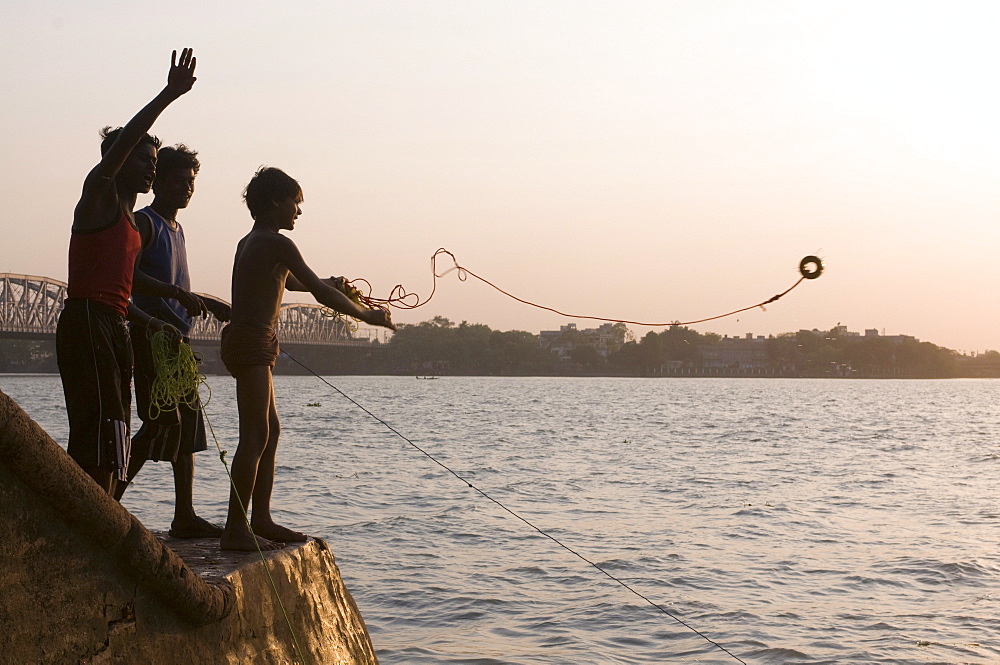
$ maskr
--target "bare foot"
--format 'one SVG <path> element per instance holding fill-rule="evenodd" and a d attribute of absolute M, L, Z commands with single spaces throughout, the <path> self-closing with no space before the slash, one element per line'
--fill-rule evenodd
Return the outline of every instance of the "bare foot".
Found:
<path fill-rule="evenodd" d="M 246 530 L 232 531 L 227 530 L 222 533 L 220 540 L 220 549 L 225 550 L 251 552 L 259 550 L 268 551 L 280 549 L 285 547 L 285 542 L 276 542 L 259 536 L 255 536 Z"/>
<path fill-rule="evenodd" d="M 285 543 L 292 542 L 306 542 L 309 537 L 305 534 L 290 529 L 279 525 L 273 522 L 257 524 L 251 520 L 251 525 L 254 532 L 260 536 Z"/>
<path fill-rule="evenodd" d="M 195 516 L 185 519 L 176 519 L 172 522 L 171 527 L 168 533 L 171 537 L 181 539 L 188 539 L 214 537 L 220 537 L 223 533 L 223 528 L 211 523 L 201 517 Z"/>

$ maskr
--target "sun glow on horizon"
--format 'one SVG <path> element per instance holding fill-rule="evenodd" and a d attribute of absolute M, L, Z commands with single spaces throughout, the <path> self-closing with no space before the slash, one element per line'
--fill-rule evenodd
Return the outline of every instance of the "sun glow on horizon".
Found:
<path fill-rule="evenodd" d="M 199 151 L 204 166 L 184 222 L 196 289 L 227 296 L 233 248 L 250 220 L 238 194 L 260 164 L 279 166 L 301 181 L 308 202 L 293 237 L 317 272 L 366 277 L 382 292 L 399 283 L 418 292 L 430 288 L 427 259 L 436 247 L 447 246 L 466 264 L 519 296 L 567 311 L 630 319 L 694 319 L 759 301 L 788 285 L 800 257 L 821 250 L 830 267 L 824 277 L 765 311 L 699 329 L 732 335 L 767 334 L 846 323 L 853 329 L 884 328 L 955 348 L 982 349 L 1000 347 L 1000 311 L 984 306 L 1000 281 L 999 247 L 1000 97 L 992 65 L 1000 59 L 1000 6 L 984 2 L 939 4 L 895 2 L 544 3 L 304 3 L 295 16 L 261 2 L 200 7 L 196 16 L 158 8 L 142 18 L 118 13 L 119 3 L 103 0 L 94 8 L 27 6 L 5 26 L 3 81 L 15 94 L 3 115 L 9 165 L 0 186 L 11 220 L 37 219 L 37 225 L 8 224 L 0 269 L 64 278 L 68 221 L 84 175 L 96 160 L 96 130 L 123 121 L 162 86 L 162 57 L 182 42 L 195 46 L 200 65 L 195 90 L 159 118 L 153 131 L 168 143 L 184 142 Z M 552 330 L 568 321 L 467 285 L 445 281 L 432 308 L 397 315 L 410 323 L 440 315 L 503 329 Z M 121 40 L 115 47 L 95 42 L 94 10 L 109 18 Z M 107 85 L 107 63 L 115 65 L 114 86 Z"/>

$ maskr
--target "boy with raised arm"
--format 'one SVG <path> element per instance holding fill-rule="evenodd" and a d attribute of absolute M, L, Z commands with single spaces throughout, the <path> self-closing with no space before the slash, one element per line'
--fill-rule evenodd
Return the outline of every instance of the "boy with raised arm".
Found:
<path fill-rule="evenodd" d="M 148 192 L 154 179 L 159 141 L 147 133 L 162 110 L 193 87 L 196 61 L 190 49 L 183 49 L 179 59 L 173 51 L 167 84 L 160 93 L 121 129 L 105 134 L 100 163 L 86 176 L 81 197 L 75 209 L 69 251 L 68 296 L 57 326 L 57 360 L 63 385 L 70 427 L 68 452 L 105 491 L 113 493 L 115 478 L 124 479 L 130 452 L 129 426 L 131 397 L 132 353 L 125 317 L 153 331 L 164 329 L 165 324 L 130 304 L 134 268 L 142 242 L 132 214 L 138 193 Z"/>
<path fill-rule="evenodd" d="M 159 149 L 156 175 L 153 185 L 154 201 L 134 214 L 143 241 L 136 273 L 133 302 L 143 310 L 171 324 L 186 338 L 193 325 L 192 313 L 179 297 L 203 301 L 205 308 L 221 321 L 229 321 L 230 306 L 209 296 L 192 296 L 184 230 L 177 220 L 178 212 L 189 206 L 200 165 L 197 153 L 180 144 Z M 132 453 L 127 483 L 119 483 L 115 495 L 119 500 L 147 460 L 172 462 L 176 506 L 168 535 L 177 538 L 219 537 L 223 529 L 196 515 L 193 503 L 194 453 L 207 449 L 204 421 L 200 409 L 183 401 L 175 408 L 163 412 L 151 408 L 151 391 L 157 375 L 150 338 L 146 331 L 133 324 L 130 328 L 135 362 L 134 377 L 137 411 L 143 425 L 132 439 Z M 165 286 L 164 293 L 157 294 L 156 284 Z"/>
<path fill-rule="evenodd" d="M 221 358 L 236 380 L 239 417 L 239 443 L 232 462 L 232 487 L 227 521 L 220 543 L 222 549 L 237 550 L 278 549 L 288 542 L 304 542 L 308 536 L 274 523 L 270 512 L 279 426 L 271 374 L 279 349 L 275 330 L 284 289 L 311 292 L 319 302 L 339 312 L 373 325 L 395 329 L 387 311 L 362 308 L 333 286 L 338 281 L 320 279 L 305 263 L 295 244 L 279 231 L 293 229 L 296 219 L 301 213 L 302 192 L 297 182 L 279 169 L 263 167 L 254 176 L 244 191 L 244 199 L 254 220 L 253 229 L 238 244 L 234 262 L 232 286 L 232 321 L 222 332 Z M 250 516 L 248 529 L 244 508 Z"/>

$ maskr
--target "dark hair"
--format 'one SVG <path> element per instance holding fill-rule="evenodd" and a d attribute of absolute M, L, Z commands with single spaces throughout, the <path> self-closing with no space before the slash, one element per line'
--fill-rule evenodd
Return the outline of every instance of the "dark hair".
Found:
<path fill-rule="evenodd" d="M 253 218 L 284 200 L 293 197 L 302 198 L 302 191 L 298 182 L 279 169 L 272 167 L 261 166 L 243 191 L 243 198 Z"/>
<path fill-rule="evenodd" d="M 102 137 L 101 148 L 101 155 L 104 156 L 115 142 L 122 131 L 123 127 L 113 129 L 108 125 L 101 130 L 100 135 Z M 148 143 L 158 149 L 161 144 L 160 140 L 156 137 L 145 133 L 136 146 Z"/>
<path fill-rule="evenodd" d="M 200 163 L 197 157 L 197 152 L 189 149 L 185 144 L 178 144 L 171 147 L 164 147 L 159 150 L 157 161 L 157 178 L 178 170 L 183 170 L 190 169 L 197 175 L 200 168 Z"/>

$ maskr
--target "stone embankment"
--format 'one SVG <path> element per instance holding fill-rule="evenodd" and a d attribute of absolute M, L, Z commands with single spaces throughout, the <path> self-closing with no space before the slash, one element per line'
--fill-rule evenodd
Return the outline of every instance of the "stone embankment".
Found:
<path fill-rule="evenodd" d="M 332 551 L 322 539 L 261 556 L 220 552 L 217 540 L 177 541 L 156 536 L 100 489 L 14 401 L 0 391 L 0 559 L 0 664 L 170 665 L 188 663 L 220 665 L 293 664 L 378 665 L 361 613 L 341 579 Z"/>

